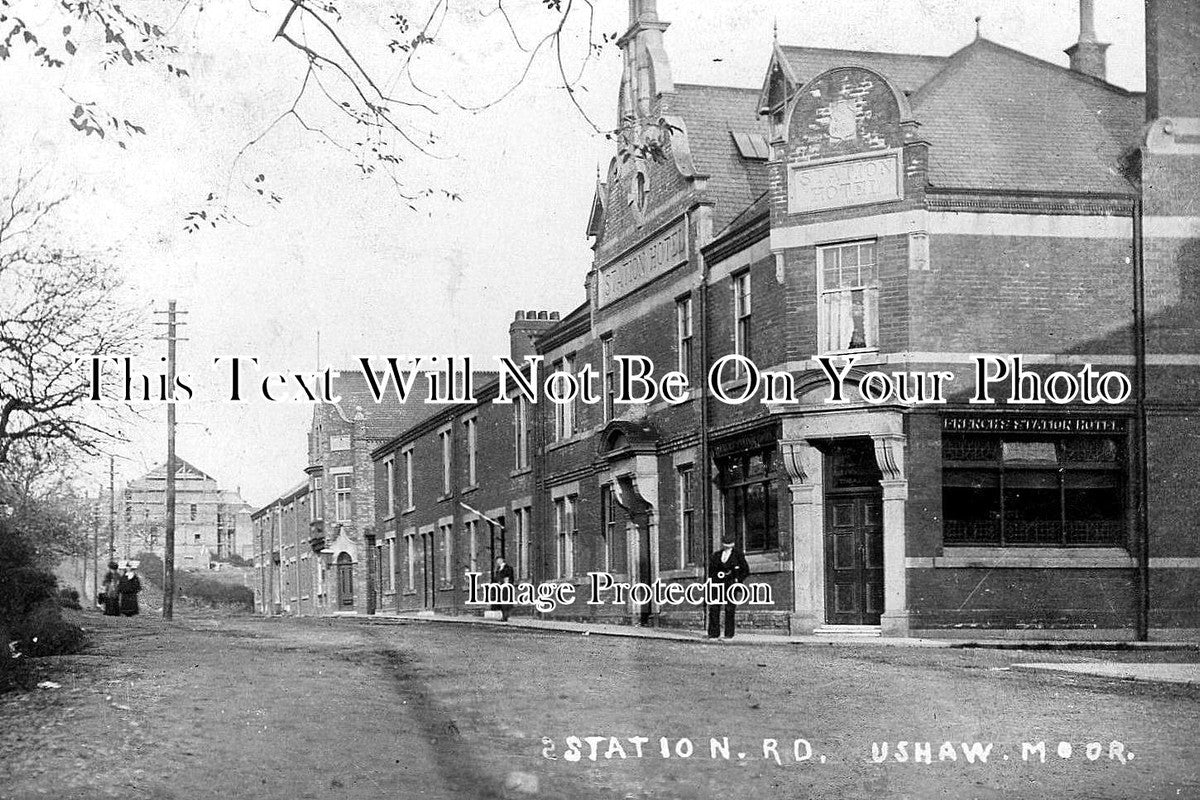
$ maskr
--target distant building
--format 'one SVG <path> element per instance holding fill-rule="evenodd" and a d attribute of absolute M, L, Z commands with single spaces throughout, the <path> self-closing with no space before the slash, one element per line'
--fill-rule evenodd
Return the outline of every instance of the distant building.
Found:
<path fill-rule="evenodd" d="M 406 404 L 399 402 L 390 387 L 377 401 L 360 369 L 350 369 L 338 372 L 335 381 L 338 403 L 315 404 L 308 436 L 308 479 L 253 513 L 254 558 L 258 574 L 259 608 L 266 613 L 319 614 L 342 612 L 375 613 L 381 543 L 376 542 L 375 528 L 376 478 L 370 452 L 438 409 L 423 402 L 426 382 L 418 379 Z"/>
<path fill-rule="evenodd" d="M 251 515 L 254 534 L 254 561 L 256 573 L 256 610 L 266 614 L 279 613 L 295 615 L 312 615 L 320 613 L 328 607 L 324 576 L 324 558 L 310 546 L 309 480 L 303 480 L 288 491 Z"/>
<path fill-rule="evenodd" d="M 186 461 L 176 458 L 176 483 L 175 559 L 178 568 L 209 567 L 210 562 L 236 556 L 249 559 L 253 553 L 250 507 L 237 491 L 221 487 L 215 479 Z M 167 475 L 165 465 L 159 465 L 145 475 L 127 483 L 117 498 L 115 533 L 116 554 L 120 558 L 131 558 L 144 551 L 162 555 L 165 547 Z"/>

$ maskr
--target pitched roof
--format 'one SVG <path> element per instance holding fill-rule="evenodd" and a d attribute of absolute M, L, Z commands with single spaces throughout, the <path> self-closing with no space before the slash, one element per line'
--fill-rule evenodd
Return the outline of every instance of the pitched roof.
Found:
<path fill-rule="evenodd" d="M 188 479 L 206 480 L 216 482 L 215 479 L 185 460 L 176 456 L 174 460 L 176 465 L 176 476 Z M 149 480 L 165 480 L 167 475 L 165 462 L 156 466 L 138 480 L 142 481 Z"/>
<path fill-rule="evenodd" d="M 718 200 L 714 212 L 714 230 L 722 229 L 768 188 L 768 179 L 765 161 L 745 158 L 739 152 L 734 136 L 734 132 L 747 133 L 759 131 L 762 125 L 757 109 L 759 93 L 757 89 L 709 86 L 676 83 L 671 106 L 672 113 L 682 117 L 685 123 L 693 162 L 698 173 L 708 176 L 708 192 Z"/>
<path fill-rule="evenodd" d="M 1144 116 L 1144 97 L 979 37 L 952 56 L 944 69 L 909 98 L 923 138 L 931 142 L 929 181 L 933 187 L 1020 191 L 1128 193 L 1132 190 L 1119 171 L 1119 159 L 1135 141 Z"/>
<path fill-rule="evenodd" d="M 362 410 L 365 423 L 365 435 L 369 438 L 390 438 L 436 412 L 441 407 L 426 403 L 428 383 L 424 378 L 424 372 L 413 382 L 411 391 L 403 403 L 397 398 L 389 374 L 388 385 L 377 403 L 360 368 L 342 370 L 336 380 L 335 392 L 341 399 L 333 405 L 337 413 L 344 421 L 353 422 L 358 409 Z M 383 373 L 376 371 L 379 384 L 383 386 Z"/>
<path fill-rule="evenodd" d="M 788 76 L 796 85 L 801 85 L 831 68 L 842 66 L 862 66 L 885 75 L 904 93 L 913 93 L 945 67 L 949 57 L 925 55 L 865 51 L 780 45 L 779 49 L 785 56 L 787 65 L 793 73 Z"/>

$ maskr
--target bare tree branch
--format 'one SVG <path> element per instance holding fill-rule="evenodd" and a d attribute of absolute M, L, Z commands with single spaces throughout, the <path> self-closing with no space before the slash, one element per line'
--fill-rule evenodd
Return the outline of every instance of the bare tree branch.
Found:
<path fill-rule="evenodd" d="M 63 442 L 87 453 L 96 453 L 101 444 L 113 436 L 96 409 L 86 407 L 90 386 L 86 358 L 106 358 L 128 352 L 138 332 L 129 312 L 115 299 L 120 283 L 115 270 L 107 264 L 52 244 L 44 222 L 64 198 L 37 199 L 34 183 L 20 176 L 11 190 L 0 202 L 0 464 L 7 460 L 14 447 L 24 442 Z"/>

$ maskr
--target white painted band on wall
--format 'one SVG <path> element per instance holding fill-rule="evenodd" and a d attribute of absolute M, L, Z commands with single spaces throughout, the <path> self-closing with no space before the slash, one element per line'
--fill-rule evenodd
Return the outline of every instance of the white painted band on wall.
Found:
<path fill-rule="evenodd" d="M 792 248 L 808 247 L 818 244 L 856 238 L 905 234 L 918 231 L 929 231 L 927 220 L 931 213 L 923 210 L 904 211 L 813 223 L 772 229 L 770 236 L 770 250 L 777 251 Z"/>
<path fill-rule="evenodd" d="M 1123 239 L 1132 242 L 1133 226 L 1131 217 L 1029 214 L 983 213 L 959 212 L 931 212 L 929 221 L 931 234 L 1097 239 L 1108 238 Z"/>
<path fill-rule="evenodd" d="M 1132 221 L 1130 217 L 1106 216 L 990 213 L 911 210 L 839 220 L 825 221 L 773 229 L 771 233 L 771 249 L 775 251 L 855 238 L 884 236 L 923 232 L 934 234 L 1092 239 L 1122 239 L 1132 242 Z M 1147 220 L 1183 220 L 1192 218 L 1163 218 L 1147 218 Z"/>
<path fill-rule="evenodd" d="M 1143 228 L 1144 236 L 1148 238 L 1200 238 L 1200 216 L 1145 216 L 1143 222 Z"/>
<path fill-rule="evenodd" d="M 1151 569 L 1200 569 L 1200 557 L 1150 557 L 1149 564 Z"/>
<path fill-rule="evenodd" d="M 990 354 L 981 352 L 976 353 L 911 351 L 896 353 L 859 355 L 855 362 L 856 367 L 867 368 L 889 365 L 936 365 L 953 364 L 974 365 L 977 357 Z M 1093 365 L 1118 366 L 1134 366 L 1134 355 L 1094 354 L 1020 354 L 1024 365 L 1072 366 Z M 1155 366 L 1200 366 L 1200 354 L 1171 353 L 1167 354 L 1147 354 L 1146 363 Z M 763 372 L 787 372 L 798 373 L 820 369 L 819 363 L 814 360 L 798 360 L 784 362 L 759 368 Z"/>

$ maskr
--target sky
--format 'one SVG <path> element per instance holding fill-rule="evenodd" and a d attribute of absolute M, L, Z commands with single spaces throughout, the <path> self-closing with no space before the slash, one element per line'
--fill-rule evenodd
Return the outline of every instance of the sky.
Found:
<path fill-rule="evenodd" d="M 269 127 L 293 102 L 305 73 L 299 53 L 273 38 L 288 4 L 285 0 L 217 0 L 169 14 L 170 35 L 189 78 L 175 78 L 161 69 L 101 68 L 102 50 L 84 50 L 63 70 L 39 68 L 22 55 L 0 62 L 0 185 L 10 185 L 18 170 L 40 169 L 42 191 L 70 195 L 50 229 L 64 243 L 114 262 L 126 277 L 122 299 L 149 319 L 172 298 L 185 312 L 179 366 L 205 388 L 200 399 L 180 406 L 177 453 L 259 507 L 304 477 L 309 405 L 218 401 L 212 362 L 218 356 L 258 357 L 265 370 L 289 372 L 355 364 L 357 357 L 463 353 L 483 361 L 508 351 L 507 327 L 517 309 L 568 311 L 581 303 L 592 254 L 585 230 L 598 172 L 615 150 L 593 127 L 615 128 L 621 54 L 610 44 L 587 63 L 575 95 L 588 118 L 573 107 L 551 59 L 538 57 L 524 80 L 498 104 L 475 113 L 457 107 L 494 101 L 519 79 L 525 60 L 491 0 L 459 0 L 439 23 L 433 44 L 421 47 L 411 74 L 435 95 L 436 117 L 414 112 L 414 125 L 438 134 L 434 159 L 410 152 L 400 167 L 408 185 L 453 191 L 461 200 L 437 196 L 408 203 L 388 180 L 364 173 L 347 154 L 288 119 Z M 977 15 L 985 38 L 1065 66 L 1063 50 L 1078 38 L 1078 3 L 1063 0 L 659 0 L 659 17 L 671 23 L 664 40 L 676 82 L 759 87 L 768 62 L 774 26 L 783 44 L 949 55 L 974 38 Z M 1109 81 L 1132 90 L 1144 89 L 1143 7 L 1128 0 L 1096 0 L 1096 30 L 1108 49 Z M 363 55 L 365 65 L 398 93 L 397 60 L 386 48 L 396 4 L 342 0 L 340 31 Z M 165 460 L 165 408 L 152 405 L 114 451 L 118 486 Z M 91 98 L 147 129 L 121 149 L 112 140 L 81 135 L 67 123 L 76 98 Z M 519 40 L 527 47 L 553 18 L 539 0 L 507 1 Z M 228 199 L 235 220 L 192 233 L 184 230 L 184 214 L 203 205 L 209 192 Z M 595 34 L 623 32 L 628 25 L 626 0 L 595 0 Z M 583 51 L 583 16 L 564 38 L 573 76 Z M 53 24 L 46 0 L 18 2 L 30 19 Z M 107 473 L 107 462 L 78 465 L 89 487 Z M 156 371 L 162 342 L 148 341 L 139 364 Z M 413 19 L 425 19 L 433 0 L 402 4 Z M 283 199 L 277 204 L 261 202 L 253 191 L 265 185 Z M 183 4 L 144 4 L 151 13 Z"/>

